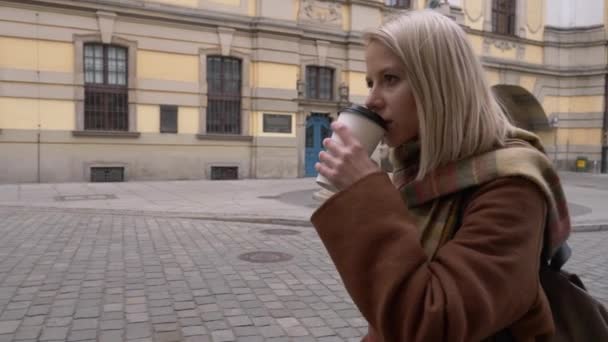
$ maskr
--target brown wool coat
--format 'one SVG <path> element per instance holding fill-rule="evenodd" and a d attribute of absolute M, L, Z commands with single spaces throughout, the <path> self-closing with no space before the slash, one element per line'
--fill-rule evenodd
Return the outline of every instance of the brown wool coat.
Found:
<path fill-rule="evenodd" d="M 503 178 L 487 183 L 474 191 L 463 211 L 461 227 L 453 239 L 440 248 L 435 259 L 429 262 L 419 242 L 419 234 L 398 191 L 384 173 L 375 173 L 364 178 L 345 190 L 333 196 L 314 213 L 311 220 L 330 255 L 349 293 L 365 318 L 375 329 L 380 341 L 438 341 L 463 342 L 480 341 L 508 326 L 517 341 L 547 341 L 554 329 L 549 305 L 539 282 L 538 271 L 546 209 L 546 204 L 542 193 L 534 184 L 522 178 Z"/>

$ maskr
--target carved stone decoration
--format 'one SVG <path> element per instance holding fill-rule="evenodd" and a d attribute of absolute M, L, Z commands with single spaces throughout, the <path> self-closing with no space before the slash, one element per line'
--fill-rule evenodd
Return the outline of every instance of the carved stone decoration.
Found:
<path fill-rule="evenodd" d="M 320 0 L 303 0 L 299 13 L 299 20 L 329 25 L 342 25 L 342 5 L 339 3 L 331 2 Z"/>
<path fill-rule="evenodd" d="M 504 52 L 505 51 L 510 50 L 514 48 L 518 48 L 519 49 L 521 44 L 519 44 L 515 42 L 505 40 L 485 38 L 483 42 L 484 51 L 485 53 L 489 52 L 489 49 L 490 45 L 493 45 L 500 50 Z"/>
<path fill-rule="evenodd" d="M 97 16 L 99 29 L 101 33 L 102 42 L 106 44 L 111 44 L 113 34 L 115 19 L 117 15 L 114 13 L 108 12 L 98 11 L 96 12 Z"/>

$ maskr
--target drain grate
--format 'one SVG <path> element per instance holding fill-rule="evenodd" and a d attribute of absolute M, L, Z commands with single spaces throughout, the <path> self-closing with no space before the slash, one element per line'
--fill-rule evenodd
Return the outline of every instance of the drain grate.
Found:
<path fill-rule="evenodd" d="M 300 232 L 296 230 L 290 229 L 263 229 L 265 230 L 261 230 L 261 233 L 269 235 L 295 235 L 300 234 Z"/>
<path fill-rule="evenodd" d="M 75 201 L 96 200 L 103 200 L 114 199 L 118 198 L 115 195 L 111 194 L 91 194 L 87 195 L 72 195 L 56 196 L 54 199 L 57 201 Z"/>
<path fill-rule="evenodd" d="M 290 260 L 294 257 L 289 254 L 281 252 L 269 251 L 256 251 L 254 252 L 250 252 L 239 255 L 239 259 L 250 262 L 257 263 L 272 263 L 286 261 Z"/>

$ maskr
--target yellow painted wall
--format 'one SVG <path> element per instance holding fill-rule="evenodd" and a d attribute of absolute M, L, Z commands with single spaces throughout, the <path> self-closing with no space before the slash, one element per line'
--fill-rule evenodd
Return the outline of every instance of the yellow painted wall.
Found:
<path fill-rule="evenodd" d="M 254 136 L 273 137 L 296 137 L 296 117 L 295 113 L 283 112 L 276 112 L 252 112 L 253 119 L 252 122 L 252 131 Z M 263 113 L 269 114 L 273 114 L 290 115 L 291 117 L 291 123 L 292 125 L 291 129 L 292 133 L 267 133 L 263 132 Z"/>
<path fill-rule="evenodd" d="M 525 89 L 531 93 L 533 93 L 534 87 L 536 83 L 536 77 L 530 76 L 521 76 L 520 79 L 520 85 Z"/>
<path fill-rule="evenodd" d="M 574 113 L 579 112 L 583 113 L 594 112 L 603 112 L 603 96 L 566 96 L 562 97 L 552 96 L 546 96 L 543 100 L 543 107 L 547 114 L 554 113 Z"/>
<path fill-rule="evenodd" d="M 555 145 L 554 144 L 554 137 L 555 131 L 551 130 L 552 131 L 540 131 L 534 132 L 540 139 L 542 144 L 546 147 Z"/>
<path fill-rule="evenodd" d="M 543 41 L 543 30 L 545 7 L 546 5 L 545 0 L 526 0 L 527 34 L 526 38 L 534 40 Z"/>
<path fill-rule="evenodd" d="M 496 85 L 500 83 L 500 77 L 498 72 L 497 71 L 489 70 L 486 69 L 485 71 L 486 77 L 487 80 L 489 85 L 492 86 Z"/>
<path fill-rule="evenodd" d="M 199 1 L 197 0 L 147 0 L 153 2 L 158 2 L 172 5 L 190 7 L 198 7 Z"/>
<path fill-rule="evenodd" d="M 75 106 L 73 101 L 53 100 L 44 100 L 17 98 L 0 97 L 0 128 L 9 129 L 31 129 L 58 130 L 68 130 L 70 131 L 75 129 Z"/>
<path fill-rule="evenodd" d="M 367 87 L 365 78 L 366 74 L 361 72 L 353 72 L 349 72 L 347 77 L 348 81 L 349 89 L 349 94 L 352 95 L 366 96 L 370 93 Z"/>
<path fill-rule="evenodd" d="M 178 107 L 178 133 L 189 134 L 195 134 L 199 133 L 199 109 L 196 107 Z"/>
<path fill-rule="evenodd" d="M 471 27 L 472 29 L 483 30 L 483 2 L 479 0 L 467 0 L 469 1 L 464 1 L 463 5 L 465 13 L 465 25 Z"/>
<path fill-rule="evenodd" d="M 351 5 L 347 3 L 343 3 L 342 6 L 342 29 L 345 31 L 349 31 L 351 26 L 350 20 L 351 18 Z"/>
<path fill-rule="evenodd" d="M 0 68 L 6 68 L 23 69 L 62 72 L 73 72 L 74 66 L 74 54 L 73 45 L 68 43 L 16 38 L 0 37 Z"/>
<path fill-rule="evenodd" d="M 137 105 L 137 130 L 142 133 L 160 133 L 160 106 L 154 105 Z M 178 122 L 180 121 L 178 117 Z"/>
<path fill-rule="evenodd" d="M 536 64 L 543 64 L 544 59 L 543 56 L 543 48 L 539 46 L 531 45 L 527 45 L 525 48 L 524 60 L 529 63 Z"/>
<path fill-rule="evenodd" d="M 142 78 L 179 81 L 188 82 L 198 82 L 199 74 L 199 57 L 194 55 L 187 55 L 149 51 L 145 50 L 138 50 L 137 57 L 137 77 Z"/>
<path fill-rule="evenodd" d="M 298 75 L 300 68 L 299 66 L 274 63 L 260 62 L 256 63 L 252 63 L 252 66 L 255 70 L 257 82 L 255 86 L 263 88 L 295 89 Z"/>
<path fill-rule="evenodd" d="M 209 0 L 207 1 L 213 2 L 224 5 L 228 6 L 232 6 L 236 7 L 240 6 L 240 1 L 242 0 Z"/>
<path fill-rule="evenodd" d="M 483 39 L 481 36 L 473 35 L 469 34 L 468 37 L 470 41 L 472 47 L 475 53 L 475 54 L 479 56 L 483 54 Z"/>
<path fill-rule="evenodd" d="M 251 16 L 256 16 L 257 14 L 257 0 L 249 0 L 248 3 L 248 15 Z"/>
<path fill-rule="evenodd" d="M 601 143 L 601 137 L 602 133 L 600 128 L 578 128 L 574 129 L 559 129 L 557 132 L 557 145 L 564 145 L 568 144 L 573 145 L 596 145 Z"/>

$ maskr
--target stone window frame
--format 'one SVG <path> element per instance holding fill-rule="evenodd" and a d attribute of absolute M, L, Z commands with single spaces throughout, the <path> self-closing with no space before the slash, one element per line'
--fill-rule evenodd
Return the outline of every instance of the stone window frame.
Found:
<path fill-rule="evenodd" d="M 526 0 L 512 0 L 515 1 L 515 26 L 513 35 L 506 35 L 495 33 L 493 32 L 492 17 L 492 9 L 493 1 L 484 1 L 483 14 L 484 19 L 483 22 L 483 31 L 489 32 L 505 37 L 517 37 L 526 38 L 526 31 L 525 26 L 527 21 L 526 4 Z"/>
<path fill-rule="evenodd" d="M 111 136 L 134 137 L 139 136 L 137 129 L 137 112 L 136 97 L 137 81 L 136 72 L 137 42 L 119 37 L 113 36 L 109 45 L 115 45 L 127 48 L 127 69 L 128 73 L 127 77 L 128 107 L 128 131 L 124 132 L 96 131 L 84 131 L 84 111 L 85 89 L 84 64 L 84 45 L 87 43 L 94 43 L 105 44 L 102 40 L 101 34 L 76 34 L 73 36 L 74 50 L 74 95 L 76 114 L 76 118 L 74 135 L 79 136 Z"/>
<path fill-rule="evenodd" d="M 307 58 L 301 59 L 300 70 L 300 75 L 299 80 L 305 82 L 306 80 L 306 70 L 308 66 L 317 66 L 326 67 L 334 69 L 333 82 L 332 91 L 333 91 L 331 100 L 327 100 L 311 99 L 307 98 L 306 91 L 304 89 L 303 99 L 314 101 L 319 101 L 340 102 L 340 94 L 339 90 L 340 84 L 340 78 L 345 67 L 342 63 L 338 63 L 331 61 L 322 61 L 318 58 Z"/>
<path fill-rule="evenodd" d="M 216 138 L 224 140 L 228 139 L 237 140 L 251 140 L 251 129 L 250 125 L 251 115 L 252 89 L 250 83 L 251 61 L 251 55 L 237 50 L 231 49 L 229 54 L 223 54 L 221 48 L 199 48 L 199 134 L 196 136 L 200 139 L 214 139 Z M 207 56 L 220 56 L 237 58 L 241 60 L 241 131 L 239 135 L 207 133 L 206 128 L 206 122 L 208 102 L 207 69 Z"/>

